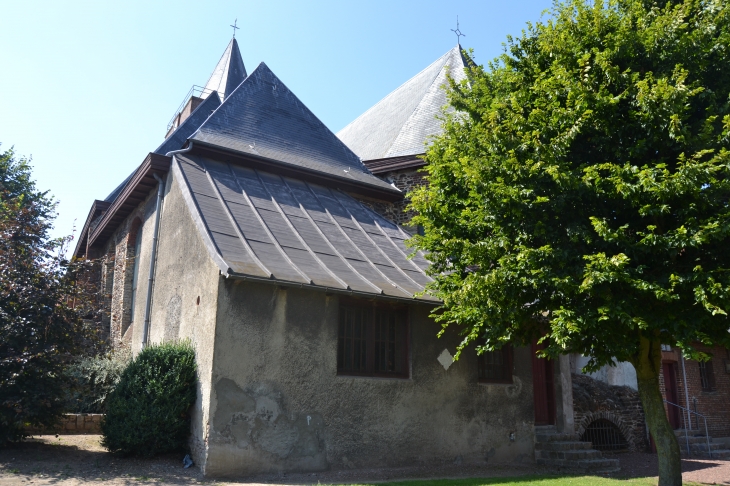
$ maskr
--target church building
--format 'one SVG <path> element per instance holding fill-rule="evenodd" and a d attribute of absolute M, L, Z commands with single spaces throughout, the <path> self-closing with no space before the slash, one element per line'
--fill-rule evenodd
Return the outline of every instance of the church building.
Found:
<path fill-rule="evenodd" d="M 103 324 L 114 346 L 130 346 L 135 353 L 148 344 L 189 338 L 195 349 L 199 373 L 197 401 L 192 412 L 190 454 L 206 476 L 238 476 L 270 472 L 309 471 L 398 466 L 438 462 L 485 464 L 511 462 L 579 461 L 575 465 L 607 469 L 616 465 L 574 439 L 570 368 L 567 362 L 538 360 L 530 347 L 515 347 L 481 355 L 466 351 L 456 363 L 451 358 L 461 338 L 454 328 L 438 339 L 439 326 L 429 315 L 440 302 L 422 291 L 429 282 L 427 259 L 405 246 L 412 232 L 404 194 L 424 181 L 419 169 L 428 139 L 441 131 L 437 116 L 447 101 L 443 87 L 448 73 L 457 80 L 465 77 L 461 47 L 456 46 L 336 134 L 328 129 L 264 62 L 248 73 L 234 37 L 204 87 L 193 89 L 167 128 L 167 136 L 107 198 L 94 201 L 78 240 L 74 256 L 101 261 L 99 278 L 110 316 Z M 573 445 L 544 445 L 556 438 Z"/>

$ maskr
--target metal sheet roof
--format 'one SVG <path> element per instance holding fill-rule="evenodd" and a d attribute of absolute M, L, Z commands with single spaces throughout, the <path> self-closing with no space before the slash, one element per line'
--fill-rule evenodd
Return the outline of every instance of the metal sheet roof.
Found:
<path fill-rule="evenodd" d="M 415 299 L 430 302 L 438 302 L 429 296 L 415 297 L 431 279 L 424 273 L 429 264 L 420 253 L 410 260 L 404 242 L 410 235 L 374 212 L 352 197 L 337 190 L 272 173 L 187 154 L 174 155 L 173 169 L 197 226 L 213 257 L 224 274 L 325 289 L 401 299 Z"/>
<path fill-rule="evenodd" d="M 397 192 L 392 186 L 371 174 L 356 155 L 341 141 L 287 88 L 265 64 L 261 63 L 224 101 L 189 139 L 261 158 L 277 161 L 315 172 L 323 173 L 345 180 Z"/>
<path fill-rule="evenodd" d="M 461 53 L 461 47 L 457 45 L 429 66 L 395 90 L 337 133 L 339 138 L 363 160 L 379 159 L 424 153 L 429 136 L 441 134 L 441 123 L 437 118 L 447 101 L 443 87 L 447 82 L 447 72 L 456 80 L 463 80 L 466 76 L 464 72 L 465 63 Z"/>

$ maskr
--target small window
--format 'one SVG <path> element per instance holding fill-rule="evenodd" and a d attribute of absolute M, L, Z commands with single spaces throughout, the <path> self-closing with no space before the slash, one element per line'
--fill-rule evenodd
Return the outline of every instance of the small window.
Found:
<path fill-rule="evenodd" d="M 499 350 L 487 351 L 478 356 L 478 376 L 480 382 L 489 383 L 512 383 L 512 347 L 506 345 Z"/>
<path fill-rule="evenodd" d="M 350 375 L 394 377 L 408 377 L 408 327 L 407 310 L 403 308 L 350 304 L 340 305 L 339 315 L 337 361 L 337 374 Z"/>
<path fill-rule="evenodd" d="M 671 345 L 663 344 L 661 346 L 661 351 L 670 352 L 672 351 L 672 349 Z"/>
<path fill-rule="evenodd" d="M 699 366 L 701 383 L 703 391 L 708 392 L 714 391 L 716 390 L 714 373 L 712 360 L 708 360 L 710 361 L 699 362 Z"/>

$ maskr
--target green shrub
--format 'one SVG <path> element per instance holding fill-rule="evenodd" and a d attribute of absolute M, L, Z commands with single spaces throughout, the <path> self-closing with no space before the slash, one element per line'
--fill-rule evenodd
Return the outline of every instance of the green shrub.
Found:
<path fill-rule="evenodd" d="M 106 415 L 101 425 L 103 436 L 102 445 L 112 452 L 119 452 L 130 455 L 153 456 L 160 453 L 185 450 L 190 430 L 189 410 L 196 398 L 196 370 L 194 350 L 189 342 L 147 346 L 124 370 L 120 380 L 107 399 L 106 406 Z"/>
<path fill-rule="evenodd" d="M 71 413 L 105 413 L 107 398 L 120 379 L 123 371 L 131 360 L 131 351 L 126 346 L 102 355 L 91 357 L 86 357 L 74 363 L 64 372 L 71 385 L 67 391 L 67 397 L 66 412 Z"/>

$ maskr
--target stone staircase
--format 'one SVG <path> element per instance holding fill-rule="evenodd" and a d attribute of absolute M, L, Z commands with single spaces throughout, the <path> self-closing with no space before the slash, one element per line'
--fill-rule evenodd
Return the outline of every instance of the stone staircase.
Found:
<path fill-rule="evenodd" d="M 684 429 L 679 429 L 674 431 L 679 443 L 680 451 L 683 457 L 687 457 L 687 441 L 689 442 L 689 446 L 691 453 L 691 457 L 700 458 L 710 458 L 708 451 L 708 442 L 706 437 L 702 432 L 695 430 L 688 431 L 688 438 L 685 440 L 685 433 Z M 709 438 L 709 447 L 712 459 L 730 459 L 730 451 L 724 443 L 714 442 L 711 436 Z"/>
<path fill-rule="evenodd" d="M 618 459 L 604 458 L 600 451 L 593 449 L 591 442 L 581 442 L 578 435 L 558 433 L 555 426 L 535 426 L 535 457 L 537 464 L 590 473 L 607 473 L 618 472 L 620 468 Z"/>

